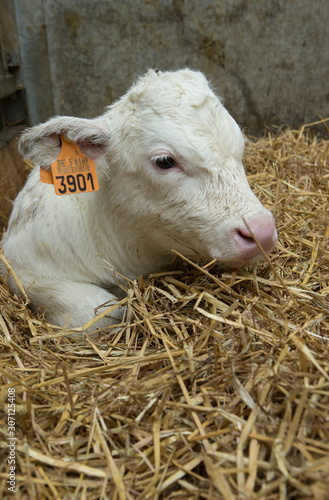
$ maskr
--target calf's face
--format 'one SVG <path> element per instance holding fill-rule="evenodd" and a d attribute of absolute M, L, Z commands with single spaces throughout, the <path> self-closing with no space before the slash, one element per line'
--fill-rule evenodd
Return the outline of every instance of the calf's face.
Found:
<path fill-rule="evenodd" d="M 198 72 L 181 71 L 176 73 L 160 73 L 150 72 L 117 103 L 111 108 L 120 118 L 112 121 L 111 160 L 113 164 L 108 176 L 117 189 L 117 196 L 112 194 L 112 199 L 117 198 L 116 204 L 131 238 L 154 247 L 154 251 L 169 253 L 171 249 L 176 249 L 185 254 L 217 259 L 222 263 L 235 267 L 255 261 L 262 255 L 253 236 L 267 253 L 272 248 L 277 239 L 273 216 L 260 202 L 250 189 L 242 163 L 244 139 L 238 126 L 209 87 L 205 77 Z"/>

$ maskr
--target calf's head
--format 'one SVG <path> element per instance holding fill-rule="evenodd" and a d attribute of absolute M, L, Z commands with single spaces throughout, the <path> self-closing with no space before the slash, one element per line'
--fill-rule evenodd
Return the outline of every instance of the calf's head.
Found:
<path fill-rule="evenodd" d="M 250 189 L 242 163 L 244 140 L 239 127 L 210 88 L 206 79 L 201 73 L 189 70 L 173 72 L 160 72 L 150 71 L 143 77 L 118 101 L 108 108 L 105 114 L 93 120 L 65 117 L 57 117 L 44 124 L 31 129 L 21 138 L 21 150 L 23 155 L 46 167 L 58 156 L 60 149 L 59 135 L 64 134 L 70 139 L 77 142 L 82 150 L 95 159 L 101 188 L 89 198 L 98 208 L 96 222 L 100 231 L 108 231 L 109 238 L 121 238 L 121 245 L 130 251 L 131 258 L 142 259 L 144 254 L 168 256 L 173 248 L 185 254 L 217 259 L 221 263 L 236 267 L 255 261 L 262 255 L 252 236 L 256 238 L 267 253 L 276 242 L 276 231 L 272 215 L 260 202 Z"/>

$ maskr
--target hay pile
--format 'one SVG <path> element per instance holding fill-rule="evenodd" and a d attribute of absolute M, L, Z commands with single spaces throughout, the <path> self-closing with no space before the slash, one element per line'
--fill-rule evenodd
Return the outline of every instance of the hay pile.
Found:
<path fill-rule="evenodd" d="M 39 499 L 209 499 L 328 499 L 329 485 L 329 169 L 328 164 L 329 140 L 313 137 L 306 127 L 298 131 L 283 130 L 247 144 L 245 162 L 251 185 L 262 201 L 275 215 L 280 240 L 270 259 L 252 269 L 221 273 L 212 262 L 201 266 L 177 256 L 172 268 L 130 285 L 126 302 L 128 310 L 127 321 L 118 332 L 109 330 L 101 339 L 64 337 L 62 332 L 47 325 L 40 314 L 32 314 L 26 306 L 27 300 L 14 298 L 2 281 L 1 288 L 0 346 L 1 408 L 1 498 Z M 8 492 L 8 395 L 15 386 L 16 493 Z"/>

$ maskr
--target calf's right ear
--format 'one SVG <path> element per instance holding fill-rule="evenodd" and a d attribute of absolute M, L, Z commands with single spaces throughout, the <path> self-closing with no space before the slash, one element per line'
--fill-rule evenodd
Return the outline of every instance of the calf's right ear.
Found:
<path fill-rule="evenodd" d="M 46 168 L 57 159 L 60 153 L 60 135 L 63 134 L 65 138 L 72 142 L 77 143 L 81 151 L 89 157 L 95 160 L 106 153 L 110 139 L 110 132 L 103 118 L 87 119 L 63 116 L 57 116 L 44 123 L 28 129 L 24 132 L 19 142 L 19 152 L 26 158 L 30 160 L 35 164 L 41 165 Z"/>

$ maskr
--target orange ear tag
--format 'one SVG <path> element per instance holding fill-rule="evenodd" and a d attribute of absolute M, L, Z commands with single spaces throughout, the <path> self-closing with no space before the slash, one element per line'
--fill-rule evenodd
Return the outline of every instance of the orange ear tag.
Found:
<path fill-rule="evenodd" d="M 61 135 L 62 148 L 59 157 L 51 165 L 51 172 L 56 194 L 61 195 L 72 194 L 95 191 L 99 190 L 99 185 L 97 175 L 95 161 L 83 154 L 76 143 L 70 143 L 66 141 L 63 135 Z M 45 174 L 40 173 L 40 177 Z M 40 179 L 44 182 L 47 182 L 46 180 Z M 48 182 L 50 182 L 49 177 Z"/>

